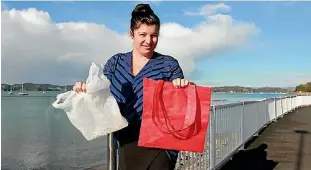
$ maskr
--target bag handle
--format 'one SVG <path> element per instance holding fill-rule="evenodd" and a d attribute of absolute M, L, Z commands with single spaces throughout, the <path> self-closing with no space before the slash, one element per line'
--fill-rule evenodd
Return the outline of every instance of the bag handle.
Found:
<path fill-rule="evenodd" d="M 171 123 L 167 115 L 167 113 L 165 109 L 164 102 L 162 98 L 163 88 L 164 81 L 159 81 L 156 87 L 156 92 L 154 95 L 154 105 L 156 109 L 156 110 L 152 112 L 155 113 L 153 118 L 157 119 L 153 121 L 155 122 L 155 123 L 162 132 L 171 134 L 177 138 L 186 139 L 190 137 L 189 134 L 185 135 L 182 133 L 185 132 L 185 131 L 189 133 L 189 129 L 192 128 L 195 122 L 196 110 L 196 91 L 195 86 L 189 87 L 187 92 L 188 96 L 187 105 L 188 106 L 186 110 L 185 121 L 182 128 L 178 129 L 175 128 Z M 165 119 L 165 123 L 160 120 L 159 118 L 158 103 L 160 103 L 161 108 L 163 115 Z M 159 123 L 161 128 L 164 125 L 166 125 L 166 129 L 168 132 L 165 131 L 160 128 L 159 127 Z M 191 107 L 190 102 L 192 103 L 194 100 L 194 107 Z M 193 94 L 195 95 L 191 95 L 191 93 Z"/>
<path fill-rule="evenodd" d="M 189 138 L 189 134 L 184 136 L 183 132 L 193 127 L 194 123 L 195 123 L 196 113 L 197 105 L 196 107 L 197 102 L 196 89 L 195 85 L 189 85 L 187 91 L 187 103 L 185 119 L 182 128 L 176 129 L 171 123 L 171 122 L 168 117 L 167 112 L 164 105 L 163 96 L 162 98 L 164 81 L 162 80 L 158 80 L 154 92 L 153 101 L 152 118 L 158 129 L 164 133 L 172 134 L 174 136 L 181 139 L 185 139 Z M 161 121 L 160 118 L 159 105 L 160 103 L 161 110 L 163 115 L 165 119 L 165 122 Z M 164 124 L 164 128 L 168 131 L 164 131 L 161 127 L 163 127 Z"/>

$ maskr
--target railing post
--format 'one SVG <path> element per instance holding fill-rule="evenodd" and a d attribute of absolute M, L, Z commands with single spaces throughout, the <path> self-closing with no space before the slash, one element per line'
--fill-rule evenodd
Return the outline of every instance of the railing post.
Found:
<path fill-rule="evenodd" d="M 275 119 L 274 119 L 276 122 L 277 118 L 277 108 L 276 101 L 276 97 L 274 97 L 274 101 L 275 111 Z"/>
<path fill-rule="evenodd" d="M 293 106 L 293 101 L 294 99 L 292 95 L 291 97 L 291 109 L 292 111 L 294 107 Z"/>
<path fill-rule="evenodd" d="M 293 103 L 294 101 L 294 110 L 296 110 L 297 104 L 297 96 L 294 96 Z"/>
<path fill-rule="evenodd" d="M 267 97 L 265 100 L 265 104 L 266 110 L 264 111 L 266 111 L 264 124 L 266 128 L 268 122 L 270 122 L 270 120 L 268 120 L 269 116 L 269 103 Z"/>
<path fill-rule="evenodd" d="M 298 101 L 297 103 L 298 99 L 297 101 L 298 97 L 299 96 L 295 96 L 295 102 L 294 100 L 295 107 L 295 111 L 298 107 Z"/>
<path fill-rule="evenodd" d="M 114 141 L 113 133 L 109 133 L 107 136 L 107 162 L 108 170 L 116 170 L 116 147 Z"/>
<path fill-rule="evenodd" d="M 242 104 L 241 117 L 241 126 L 240 124 L 241 132 L 241 142 L 244 143 L 244 105 L 245 105 L 243 100 Z M 242 149 L 244 150 L 245 149 L 243 144 Z"/>
<path fill-rule="evenodd" d="M 289 109 L 290 107 L 289 111 L 293 110 L 292 109 L 292 96 L 290 96 L 290 104 Z"/>
<path fill-rule="evenodd" d="M 258 119 L 259 115 L 259 102 L 257 99 L 256 105 L 256 109 L 257 107 L 256 112 L 256 129 L 258 129 L 258 121 L 259 117 Z M 258 136 L 258 134 L 255 135 Z"/>
<path fill-rule="evenodd" d="M 210 159 L 210 168 L 208 169 L 213 170 L 215 169 L 216 161 L 216 139 L 215 135 L 216 127 L 216 109 L 214 104 L 213 106 L 212 105 L 213 109 L 213 110 L 210 115 L 210 130 L 209 128 L 210 136 L 210 145 L 209 149 L 210 155 L 209 153 Z"/>
<path fill-rule="evenodd" d="M 283 113 L 284 115 L 283 110 L 283 98 L 281 98 L 281 118 L 284 116 Z"/>

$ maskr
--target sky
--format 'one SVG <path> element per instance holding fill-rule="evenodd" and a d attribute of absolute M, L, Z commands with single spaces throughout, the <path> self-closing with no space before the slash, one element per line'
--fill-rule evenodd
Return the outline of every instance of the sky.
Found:
<path fill-rule="evenodd" d="M 178 60 L 184 72 L 186 78 L 199 85 L 214 86 L 236 85 L 254 87 L 270 86 L 279 87 L 293 87 L 299 84 L 311 81 L 311 2 L 231 2 L 212 2 L 208 1 L 190 2 L 142 2 L 149 3 L 154 11 L 160 18 L 161 24 L 159 43 L 155 51 L 165 54 L 170 55 Z M 3 1 L 1 5 L 1 82 L 10 84 L 24 82 L 57 84 L 64 85 L 86 80 L 91 62 L 95 62 L 102 65 L 113 55 L 120 52 L 127 52 L 132 50 L 132 41 L 128 34 L 131 12 L 140 1 L 130 2 L 107 2 L 103 1 L 95 2 L 21 2 Z"/>

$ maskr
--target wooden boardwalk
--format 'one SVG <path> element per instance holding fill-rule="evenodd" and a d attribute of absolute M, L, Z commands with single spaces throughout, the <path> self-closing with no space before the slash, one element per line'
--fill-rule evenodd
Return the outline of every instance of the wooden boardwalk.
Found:
<path fill-rule="evenodd" d="M 277 122 L 272 123 L 255 139 L 247 146 L 247 149 L 236 154 L 226 165 L 221 168 L 221 170 L 311 170 L 311 106 L 308 107 L 300 108 L 292 112 L 277 120 Z"/>

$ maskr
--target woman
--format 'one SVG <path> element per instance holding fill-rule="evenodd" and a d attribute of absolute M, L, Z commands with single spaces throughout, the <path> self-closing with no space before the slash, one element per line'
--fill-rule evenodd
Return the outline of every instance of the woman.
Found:
<path fill-rule="evenodd" d="M 184 79 L 183 72 L 177 60 L 170 56 L 161 54 L 154 51 L 157 45 L 158 41 L 160 26 L 160 21 L 158 17 L 147 4 L 138 4 L 132 12 L 130 35 L 133 40 L 133 51 L 125 53 L 119 53 L 111 57 L 104 66 L 104 75 L 110 80 L 111 84 L 110 88 L 112 93 L 117 101 L 122 115 L 129 121 L 129 126 L 115 133 L 116 138 L 119 142 L 120 146 L 120 164 L 121 170 L 165 170 L 174 169 L 178 152 L 151 148 L 138 147 L 138 141 L 141 122 L 143 95 L 143 79 L 148 77 L 157 80 L 161 79 L 167 81 L 171 81 L 177 89 L 188 85 L 189 81 Z M 85 83 L 77 82 L 74 87 L 75 92 L 86 92 Z"/>

